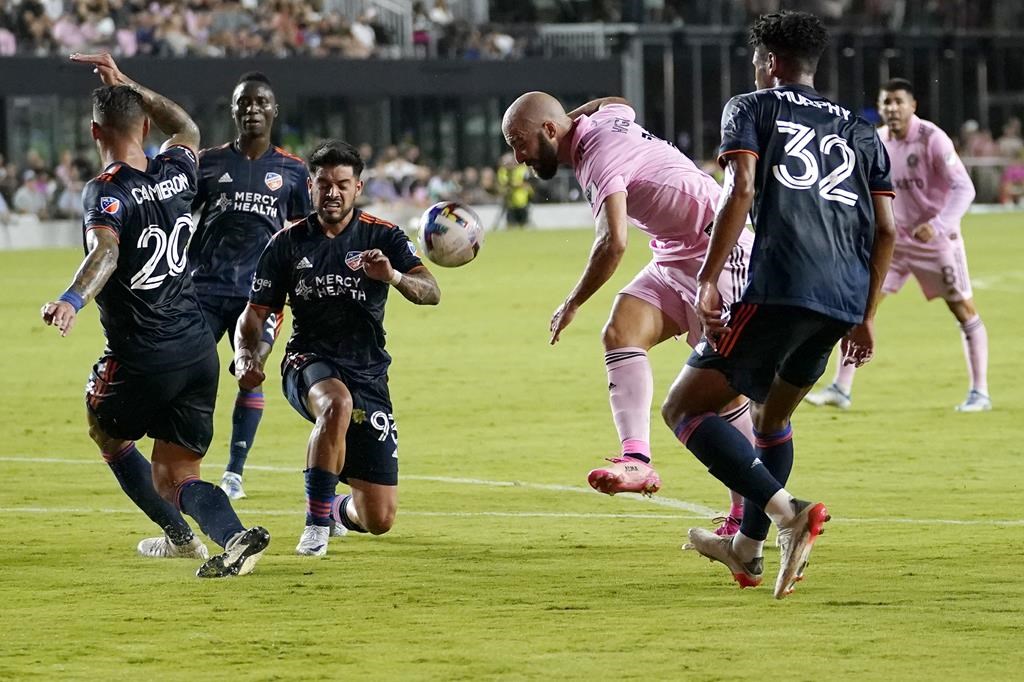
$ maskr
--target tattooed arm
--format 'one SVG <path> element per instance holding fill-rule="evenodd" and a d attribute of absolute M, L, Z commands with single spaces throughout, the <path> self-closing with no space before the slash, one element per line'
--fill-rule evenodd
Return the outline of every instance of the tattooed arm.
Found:
<path fill-rule="evenodd" d="M 378 248 L 363 252 L 362 259 L 364 269 L 368 277 L 375 280 L 389 282 L 408 300 L 419 305 L 437 305 L 440 300 L 440 289 L 436 280 L 426 267 L 421 265 L 413 268 L 405 273 L 400 273 L 395 270 L 386 255 Z"/>
<path fill-rule="evenodd" d="M 89 251 L 79 268 L 70 287 L 58 300 L 46 303 L 41 310 L 43 320 L 46 324 L 57 327 L 62 336 L 67 336 L 75 324 L 78 310 L 98 294 L 116 269 L 119 252 L 117 235 L 109 229 L 91 229 L 86 235 L 86 240 Z"/>
<path fill-rule="evenodd" d="M 195 153 L 198 149 L 200 140 L 200 132 L 198 126 L 179 105 L 157 93 L 135 82 L 121 72 L 109 53 L 95 54 L 84 54 L 74 53 L 70 58 L 76 62 L 92 64 L 105 85 L 126 85 L 140 94 L 143 101 L 143 107 L 147 114 L 161 131 L 171 137 L 162 146 L 162 150 L 178 145 L 187 147 Z"/>

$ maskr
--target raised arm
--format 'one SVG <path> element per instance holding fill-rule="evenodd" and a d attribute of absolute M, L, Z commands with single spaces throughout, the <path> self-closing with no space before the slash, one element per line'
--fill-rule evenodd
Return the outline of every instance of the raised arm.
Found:
<path fill-rule="evenodd" d="M 57 327 L 62 336 L 67 336 L 75 324 L 78 311 L 98 294 L 116 269 L 119 253 L 118 238 L 112 230 L 98 228 L 87 231 L 86 244 L 89 251 L 79 267 L 70 286 L 57 300 L 44 304 L 41 311 L 42 319 L 46 324 Z"/>
<path fill-rule="evenodd" d="M 603 106 L 613 104 L 621 104 L 629 106 L 628 100 L 620 97 L 605 97 L 590 101 L 566 114 L 570 119 L 574 120 L 581 116 L 585 115 L 589 116 L 595 113 Z"/>
<path fill-rule="evenodd" d="M 570 324 L 580 306 L 584 303 L 605 284 L 615 271 L 626 249 L 628 237 L 628 222 L 625 192 L 615 192 L 606 197 L 600 209 L 596 223 L 596 235 L 587 264 L 583 273 L 573 290 L 553 315 L 550 325 L 551 336 L 550 343 L 555 344 L 559 340 L 560 332 Z"/>
<path fill-rule="evenodd" d="M 196 153 L 199 147 L 200 133 L 198 126 L 181 107 L 169 99 L 137 83 L 121 72 L 109 53 L 93 54 L 82 54 L 76 53 L 71 55 L 72 60 L 81 63 L 91 64 L 105 85 L 125 85 L 132 88 L 142 96 L 145 111 L 159 129 L 170 137 L 162 146 L 162 150 L 178 145 L 187 147 Z"/>

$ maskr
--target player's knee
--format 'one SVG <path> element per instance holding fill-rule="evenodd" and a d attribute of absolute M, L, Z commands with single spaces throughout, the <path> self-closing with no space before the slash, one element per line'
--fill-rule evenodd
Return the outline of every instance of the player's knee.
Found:
<path fill-rule="evenodd" d="M 381 535 L 387 533 L 392 527 L 394 523 L 396 514 L 396 509 L 388 508 L 372 510 L 366 514 L 366 518 L 361 520 L 365 529 L 370 533 L 374 535 Z"/>
<path fill-rule="evenodd" d="M 108 435 L 95 423 L 90 423 L 88 428 L 89 436 L 97 446 L 101 453 L 114 453 L 121 449 L 124 443 L 121 439 L 112 438 Z"/>
<path fill-rule="evenodd" d="M 670 393 L 662 404 L 660 410 L 663 421 L 670 429 L 675 427 L 685 415 L 685 411 L 679 401 Z"/>
<path fill-rule="evenodd" d="M 626 334 L 615 324 L 614 320 L 609 320 L 605 325 L 602 331 L 602 340 L 605 351 L 625 347 L 627 344 Z"/>
<path fill-rule="evenodd" d="M 166 467 L 154 467 L 153 474 L 153 485 L 158 494 L 164 499 L 169 502 L 174 503 L 177 495 L 177 482 Z"/>
<path fill-rule="evenodd" d="M 329 428 L 347 428 L 353 409 L 353 404 L 351 395 L 347 393 L 333 393 L 322 398 L 320 402 L 320 417 Z"/>

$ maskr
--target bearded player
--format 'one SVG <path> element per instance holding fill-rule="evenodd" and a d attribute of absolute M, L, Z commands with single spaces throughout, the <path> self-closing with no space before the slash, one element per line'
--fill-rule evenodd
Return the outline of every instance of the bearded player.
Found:
<path fill-rule="evenodd" d="M 624 492 L 655 493 L 662 481 L 651 464 L 650 409 L 653 396 L 653 379 L 647 350 L 668 339 L 686 334 L 691 346 L 702 336 L 693 304 L 697 290 L 695 277 L 704 259 L 710 229 L 721 192 L 719 185 L 676 148 L 651 134 L 637 123 L 634 110 L 620 97 L 596 99 L 568 113 L 556 99 L 543 92 L 529 92 L 517 99 L 504 114 L 502 132 L 518 161 L 529 165 L 542 180 L 554 177 L 559 166 L 572 167 L 592 209 L 597 235 L 586 267 L 576 286 L 554 313 L 550 328 L 553 345 L 584 303 L 612 276 L 626 250 L 628 221 L 649 236 L 653 259 L 617 296 L 603 334 L 612 415 L 621 443 L 621 452 L 609 465 L 589 472 L 588 481 L 594 489 L 609 494 Z M 748 233 L 735 245 L 719 285 L 729 304 L 736 299 L 744 283 L 752 236 Z M 752 441 L 748 402 L 740 397 L 723 410 L 722 415 Z M 734 494 L 729 516 L 719 531 L 723 534 L 735 533 L 742 515 L 742 498 Z"/>

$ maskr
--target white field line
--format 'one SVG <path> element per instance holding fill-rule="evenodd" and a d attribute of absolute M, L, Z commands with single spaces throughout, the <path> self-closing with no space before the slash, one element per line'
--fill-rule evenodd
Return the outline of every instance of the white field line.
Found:
<path fill-rule="evenodd" d="M 663 496 L 646 497 L 636 494 L 617 495 L 652 505 L 687 511 L 691 514 L 666 514 L 531 512 L 435 512 L 402 510 L 402 515 L 432 517 L 466 518 L 473 517 L 549 518 L 582 518 L 607 519 L 620 518 L 653 519 L 705 519 L 720 514 L 716 510 L 702 505 Z M 1024 519 L 933 519 L 895 518 L 882 516 L 861 518 L 837 517 L 832 523 L 973 526 L 1024 526 Z M 403 475 L 401 479 L 480 486 L 518 488 L 559 492 L 567 492 L 600 495 L 589 488 L 552 484 L 541 484 L 517 481 L 499 481 L 469 478 Z M 34 507 L 0 507 L 0 514 L 46 514 L 57 513 L 80 514 L 109 513 L 137 513 L 135 509 L 66 508 Z M 46 458 L 22 456 L 0 456 L 0 462 L 45 464 L 97 465 L 103 462 L 83 459 Z M 248 469 L 277 473 L 301 473 L 297 468 L 247 464 Z M 244 508 L 247 514 L 278 516 L 297 514 L 296 510 L 263 510 Z M 208 466 L 219 467 L 217 463 L 209 462 Z"/>

